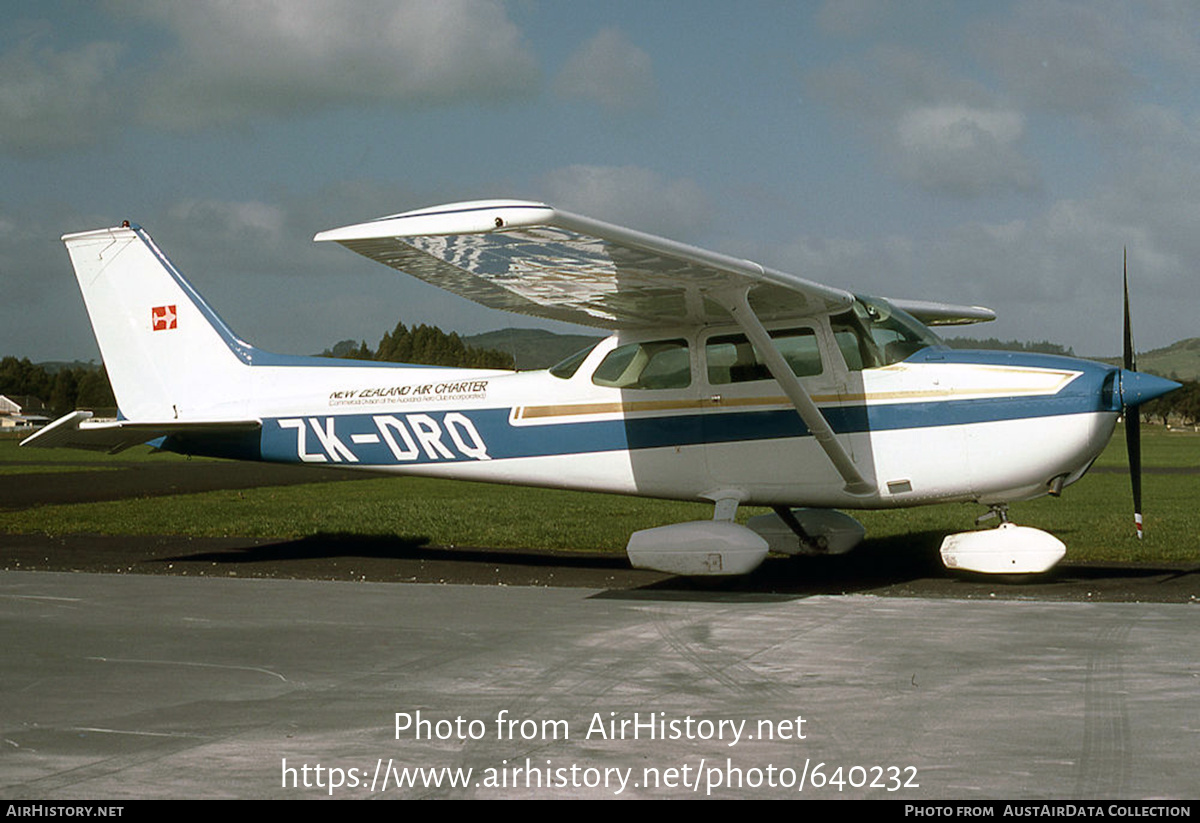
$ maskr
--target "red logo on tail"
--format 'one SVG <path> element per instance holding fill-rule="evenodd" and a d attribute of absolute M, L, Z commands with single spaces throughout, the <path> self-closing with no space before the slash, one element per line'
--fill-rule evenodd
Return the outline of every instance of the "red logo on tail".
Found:
<path fill-rule="evenodd" d="M 152 307 L 152 329 L 156 331 L 173 329 L 177 328 L 177 320 L 176 305 Z"/>

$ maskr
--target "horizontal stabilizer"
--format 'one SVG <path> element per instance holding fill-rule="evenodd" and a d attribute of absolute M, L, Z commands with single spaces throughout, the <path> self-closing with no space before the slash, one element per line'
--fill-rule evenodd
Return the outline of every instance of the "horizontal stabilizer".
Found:
<path fill-rule="evenodd" d="M 261 429 L 261 420 L 227 421 L 195 421 L 135 422 L 123 420 L 92 421 L 93 413 L 89 411 L 76 411 L 65 415 L 21 442 L 20 446 L 39 448 L 74 448 L 115 454 L 128 448 L 170 435 L 221 434 L 244 433 Z"/>

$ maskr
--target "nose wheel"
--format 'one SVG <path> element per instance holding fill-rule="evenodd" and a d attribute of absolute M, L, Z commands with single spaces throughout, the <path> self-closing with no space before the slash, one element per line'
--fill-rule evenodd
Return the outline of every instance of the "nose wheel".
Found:
<path fill-rule="evenodd" d="M 1038 529 L 1014 524 L 1009 517 L 1007 504 L 992 504 L 986 513 L 977 518 L 977 525 L 993 519 L 999 519 L 998 527 L 948 535 L 942 542 L 940 553 L 943 564 L 947 569 L 988 574 L 1041 574 L 1054 567 L 1065 555 L 1066 545 L 1049 533 Z"/>

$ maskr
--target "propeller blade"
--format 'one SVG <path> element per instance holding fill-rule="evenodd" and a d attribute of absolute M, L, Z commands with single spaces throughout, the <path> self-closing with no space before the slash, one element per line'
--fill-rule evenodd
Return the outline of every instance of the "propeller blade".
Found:
<path fill-rule="evenodd" d="M 1143 538 L 1143 525 L 1141 489 L 1140 413 L 1136 405 L 1123 404 L 1127 453 L 1129 465 L 1134 509 L 1134 518 L 1136 533 L 1139 540 Z M 1123 366 L 1124 372 L 1136 372 L 1136 362 L 1131 327 L 1127 266 L 1127 248 L 1124 253 L 1123 269 L 1124 303 Z"/>
<path fill-rule="evenodd" d="M 1140 414 L 1137 408 L 1126 407 L 1125 416 L 1125 427 L 1127 454 L 1129 462 L 1134 511 L 1134 519 L 1137 536 L 1140 540 L 1143 535 L 1143 522 L 1141 492 L 1141 459 L 1140 436 Z"/>
<path fill-rule="evenodd" d="M 1136 362 L 1133 344 L 1131 326 L 1127 266 L 1127 249 L 1124 253 L 1123 269 L 1124 313 L 1123 356 L 1123 368 L 1129 371 L 1136 371 Z"/>

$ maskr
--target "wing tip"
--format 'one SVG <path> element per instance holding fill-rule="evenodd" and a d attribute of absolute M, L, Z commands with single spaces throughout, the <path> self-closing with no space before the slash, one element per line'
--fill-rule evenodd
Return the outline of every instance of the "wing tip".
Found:
<path fill-rule="evenodd" d="M 997 316 L 993 310 L 982 306 L 966 306 L 929 301 L 886 298 L 893 306 L 908 313 L 924 324 L 931 326 L 966 325 L 994 321 Z"/>

